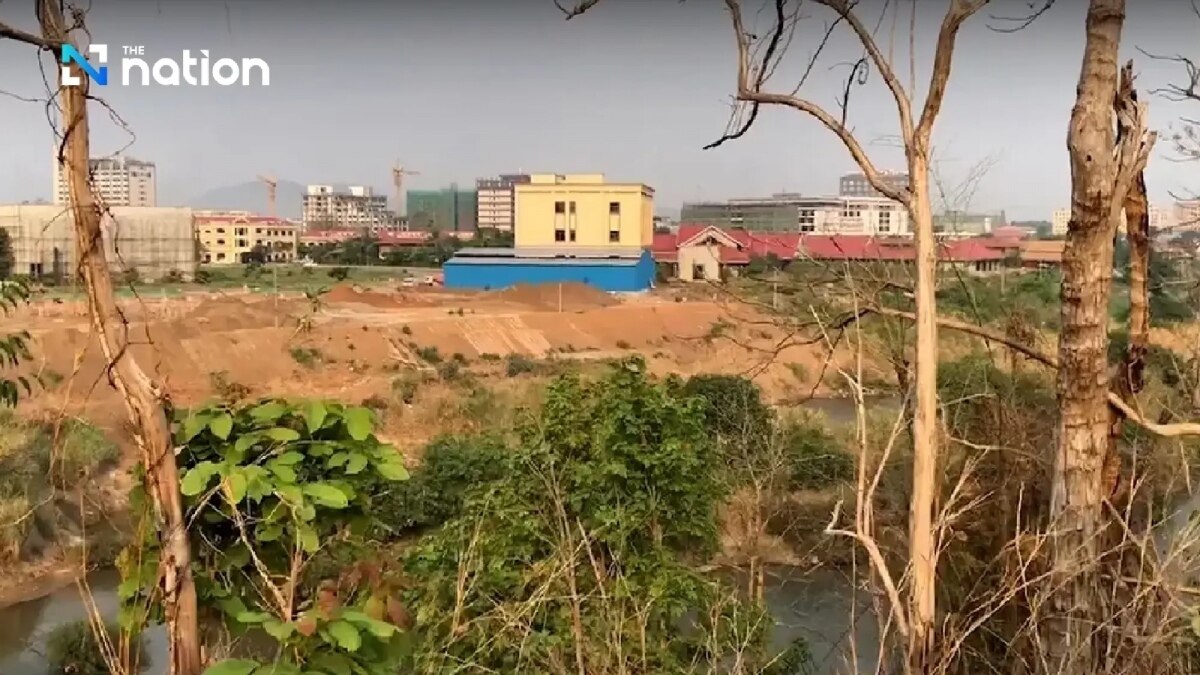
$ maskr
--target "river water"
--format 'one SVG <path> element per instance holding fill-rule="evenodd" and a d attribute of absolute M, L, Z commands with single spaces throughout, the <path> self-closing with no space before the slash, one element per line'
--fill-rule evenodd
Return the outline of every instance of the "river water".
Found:
<path fill-rule="evenodd" d="M 853 592 L 849 581 L 842 573 L 826 570 L 803 575 L 784 569 L 775 571 L 766 591 L 766 601 L 776 622 L 771 641 L 776 648 L 782 649 L 800 636 L 808 641 L 821 675 L 832 675 L 851 672 L 846 646 L 853 631 L 859 650 L 858 672 L 873 672 L 876 664 L 877 627 L 864 594 Z M 0 609 L 0 675 L 47 675 L 47 664 L 43 656 L 46 638 L 56 627 L 88 618 L 79 589 L 74 583 L 46 596 Z M 88 576 L 89 589 L 99 611 L 107 618 L 115 618 L 118 605 L 116 590 L 119 580 L 116 571 L 106 570 Z M 804 407 L 822 411 L 833 426 L 853 423 L 855 416 L 854 402 L 843 399 L 812 399 Z M 161 627 L 154 627 L 146 633 L 149 664 L 145 671 L 149 674 L 164 673 L 167 656 L 165 634 Z M 896 399 L 868 400 L 868 407 L 897 407 Z M 852 605 L 858 605 L 855 614 L 858 618 L 852 632 L 850 621 Z"/>

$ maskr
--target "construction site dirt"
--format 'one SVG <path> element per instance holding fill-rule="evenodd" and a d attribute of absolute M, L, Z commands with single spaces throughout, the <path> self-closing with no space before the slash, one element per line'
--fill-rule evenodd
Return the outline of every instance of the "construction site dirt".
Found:
<path fill-rule="evenodd" d="M 639 352 L 655 374 L 725 373 L 751 375 L 771 399 L 830 393 L 814 383 L 825 369 L 827 349 L 819 343 L 787 346 L 786 333 L 745 305 L 714 300 L 685 300 L 665 290 L 619 298 L 581 285 L 517 287 L 497 292 L 454 292 L 443 289 L 362 289 L 343 283 L 319 297 L 196 293 L 168 299 L 125 300 L 132 355 L 163 387 L 176 407 L 196 406 L 233 385 L 250 396 L 318 397 L 356 403 L 374 396 L 393 397 L 393 381 L 405 371 L 434 372 L 434 362 L 450 358 L 484 378 L 504 379 L 503 359 L 516 353 L 530 359 L 606 359 Z M 85 418 L 109 432 L 118 442 L 129 443 L 121 400 L 106 378 L 105 365 L 82 302 L 37 301 L 0 320 L 0 333 L 28 330 L 34 358 L 21 368 L 27 374 L 38 374 L 45 385 L 20 405 L 23 413 L 40 417 L 60 412 Z M 416 426 L 411 422 L 386 427 L 390 440 L 406 450 L 442 430 Z"/>

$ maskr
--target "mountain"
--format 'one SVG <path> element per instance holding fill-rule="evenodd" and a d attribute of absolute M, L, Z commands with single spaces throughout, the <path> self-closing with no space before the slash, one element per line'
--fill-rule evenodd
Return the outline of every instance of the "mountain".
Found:
<path fill-rule="evenodd" d="M 267 186 L 259 181 L 250 181 L 244 183 L 212 189 L 188 201 L 188 206 L 198 209 L 246 210 L 256 213 L 265 214 L 269 213 Z M 299 219 L 301 215 L 302 196 L 306 189 L 305 185 L 292 181 L 280 179 L 277 184 L 276 200 L 277 212 L 280 217 Z"/>

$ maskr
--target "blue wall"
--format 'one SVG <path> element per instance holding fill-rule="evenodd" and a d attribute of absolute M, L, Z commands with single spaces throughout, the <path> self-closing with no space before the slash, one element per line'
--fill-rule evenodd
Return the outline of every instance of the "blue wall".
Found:
<path fill-rule="evenodd" d="M 640 291 L 650 288 L 655 277 L 655 266 L 648 250 L 635 264 L 615 265 L 599 261 L 591 262 L 585 259 L 571 259 L 559 261 L 512 258 L 484 259 L 488 262 L 464 263 L 453 258 L 443 264 L 445 288 L 498 290 L 519 284 L 537 284 L 574 282 L 587 284 L 605 291 L 618 292 Z"/>

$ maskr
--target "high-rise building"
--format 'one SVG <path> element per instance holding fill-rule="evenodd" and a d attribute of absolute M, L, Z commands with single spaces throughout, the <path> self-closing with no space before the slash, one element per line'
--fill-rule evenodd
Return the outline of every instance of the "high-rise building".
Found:
<path fill-rule="evenodd" d="M 475 190 L 460 190 L 456 184 L 451 184 L 448 188 L 441 190 L 408 190 L 407 197 L 408 225 L 410 230 L 437 230 L 443 232 L 455 232 L 475 231 L 477 224 L 477 196 Z"/>
<path fill-rule="evenodd" d="M 515 207 L 515 185 L 530 183 L 530 176 L 525 174 L 506 174 L 495 178 L 477 179 L 476 184 L 478 228 L 483 229 L 494 229 L 500 231 L 509 231 L 513 230 Z"/>
<path fill-rule="evenodd" d="M 120 156 L 108 158 L 94 158 L 89 161 L 89 170 L 92 176 L 93 184 L 105 206 L 128 206 L 151 207 L 157 205 L 156 194 L 156 168 L 154 163 L 142 161 L 127 157 Z M 61 206 L 69 203 L 68 180 L 59 163 L 56 159 L 54 165 L 54 203 Z"/>
<path fill-rule="evenodd" d="M 365 186 L 350 186 L 344 191 L 336 190 L 330 185 L 308 185 L 302 202 L 302 219 L 305 230 L 346 229 L 358 229 L 374 233 L 395 229 L 398 225 L 398 220 L 388 208 L 386 195 L 375 194 L 372 188 Z"/>
<path fill-rule="evenodd" d="M 839 181 L 839 196 L 846 197 L 882 197 L 883 195 L 871 185 L 865 174 L 859 172 L 844 174 Z M 909 176 L 907 172 L 898 172 L 884 171 L 879 174 L 885 183 L 899 190 L 907 189 L 909 185 Z"/>

